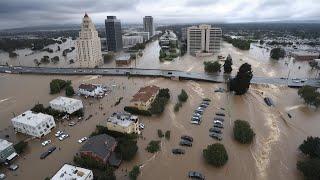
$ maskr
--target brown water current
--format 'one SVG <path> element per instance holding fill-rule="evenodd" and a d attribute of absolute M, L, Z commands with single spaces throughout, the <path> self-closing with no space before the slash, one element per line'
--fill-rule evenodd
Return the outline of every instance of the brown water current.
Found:
<path fill-rule="evenodd" d="M 242 179 L 246 180 L 253 179 L 302 179 L 301 175 L 296 169 L 296 163 L 300 156 L 297 148 L 307 136 L 319 136 L 320 120 L 320 113 L 303 105 L 303 101 L 298 97 L 296 89 L 291 89 L 286 87 L 261 85 L 252 86 L 247 94 L 242 96 L 237 96 L 227 93 L 213 93 L 214 89 L 221 87 L 225 88 L 225 85 L 191 81 L 174 81 L 166 79 L 88 76 L 45 76 L 0 74 L 0 138 L 4 138 L 6 134 L 10 135 L 9 140 L 14 142 L 27 137 L 20 134 L 14 134 L 10 120 L 14 114 L 18 115 L 31 108 L 38 102 L 47 105 L 50 100 L 65 93 L 54 95 L 49 95 L 49 83 L 53 78 L 70 79 L 75 89 L 82 83 L 101 83 L 111 87 L 112 91 L 109 95 L 100 100 L 75 97 L 83 100 L 85 108 L 85 117 L 93 115 L 92 119 L 85 121 L 81 121 L 73 127 L 67 126 L 68 122 L 58 123 L 55 131 L 62 129 L 69 133 L 71 137 L 62 142 L 55 138 L 53 133 L 40 140 L 29 140 L 29 149 L 15 161 L 21 167 L 15 172 L 10 172 L 4 169 L 0 169 L 6 173 L 9 179 L 24 179 L 41 180 L 46 177 L 50 177 L 65 163 L 72 163 L 73 156 L 77 153 L 81 145 L 76 141 L 84 136 L 89 136 L 99 122 L 103 121 L 115 111 L 121 111 L 140 87 L 151 84 L 170 89 L 171 98 L 162 116 L 148 117 L 140 117 L 140 121 L 144 123 L 143 137 L 138 140 L 139 149 L 135 158 L 129 162 L 123 162 L 116 172 L 117 179 L 128 179 L 127 174 L 134 165 L 141 165 L 141 172 L 139 179 L 145 180 L 158 179 L 178 180 L 187 178 L 187 172 L 192 169 L 203 173 L 207 179 Z M 222 53 L 233 55 L 235 69 L 244 62 L 248 62 L 253 65 L 255 75 L 278 76 L 284 76 L 289 72 L 283 60 L 278 62 L 272 62 L 264 55 L 258 55 L 263 50 L 240 51 L 225 43 Z M 221 112 L 220 107 L 225 108 L 227 116 L 224 123 L 223 140 L 221 141 L 225 146 L 229 156 L 229 160 L 223 168 L 215 168 L 207 164 L 202 157 L 202 150 L 209 144 L 218 142 L 208 136 L 215 112 Z M 137 60 L 137 67 L 148 68 L 174 69 L 203 72 L 203 61 L 211 58 L 197 58 L 188 56 L 169 62 L 162 63 L 158 61 L 158 44 L 155 42 L 148 45 L 142 58 Z M 254 142 L 250 145 L 241 145 L 234 140 L 232 134 L 233 122 L 238 119 L 248 120 L 256 134 Z M 212 102 L 205 112 L 201 126 L 191 125 L 189 121 L 193 111 L 199 104 L 204 97 L 211 98 Z M 161 151 L 155 154 L 148 153 L 145 149 L 150 140 L 160 140 L 157 135 L 157 128 L 163 131 L 171 130 L 171 140 L 161 139 Z M 185 149 L 187 154 L 175 156 L 171 153 L 171 149 L 178 147 L 181 134 L 187 134 L 193 136 L 194 140 L 193 146 Z M 44 160 L 40 160 L 40 154 L 48 148 L 41 147 L 41 141 L 51 139 L 54 146 L 61 147 Z M 174 112 L 173 108 L 181 89 L 185 89 L 189 96 L 188 102 L 184 103 L 179 112 Z M 310 73 L 306 63 L 295 62 L 293 69 L 297 71 L 296 75 L 300 77 L 309 77 Z M 275 107 L 267 107 L 262 98 L 267 96 L 271 97 L 275 103 Z M 119 106 L 113 106 L 119 97 L 124 97 Z M 289 112 L 294 117 L 290 120 L 285 112 Z M 298 70 L 297 64 L 301 64 L 302 69 Z M 113 62 L 104 66 L 114 66 Z M 103 110 L 98 109 L 102 104 Z"/>

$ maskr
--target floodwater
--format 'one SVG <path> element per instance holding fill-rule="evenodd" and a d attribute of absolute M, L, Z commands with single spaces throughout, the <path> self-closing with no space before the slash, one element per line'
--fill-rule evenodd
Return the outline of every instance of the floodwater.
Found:
<path fill-rule="evenodd" d="M 257 47 L 255 43 L 251 44 L 251 49 L 247 51 L 240 50 L 234 47 L 230 43 L 223 42 L 221 52 L 220 54 L 226 57 L 229 53 L 233 59 L 233 70 L 232 74 L 235 75 L 241 65 L 246 62 L 251 64 L 254 76 L 273 77 L 307 78 L 315 78 L 319 72 L 310 68 L 307 61 L 296 61 L 287 57 L 280 60 L 273 60 L 269 58 L 270 50 Z M 143 52 L 143 56 L 138 58 L 136 61 L 132 61 L 130 65 L 126 66 L 117 66 L 115 61 L 107 62 L 101 67 L 130 67 L 156 69 L 166 69 L 179 70 L 191 72 L 204 72 L 203 63 L 204 61 L 213 60 L 217 60 L 218 53 L 212 57 L 196 57 L 186 54 L 185 56 L 176 58 L 174 61 L 168 61 L 160 62 L 158 57 L 160 48 L 157 40 L 146 45 L 146 48 Z M 76 61 L 72 64 L 69 63 L 70 58 L 76 60 L 75 51 L 68 53 L 66 57 L 62 56 L 62 51 L 65 49 L 75 46 L 75 40 L 68 39 L 66 42 L 60 45 L 61 51 L 57 51 L 57 44 L 47 46 L 55 51 L 53 53 L 41 52 L 37 51 L 32 54 L 32 50 L 26 49 L 15 51 L 20 55 L 16 58 L 9 58 L 7 52 L 0 52 L 0 64 L 18 65 L 35 66 L 34 59 L 40 60 L 44 55 L 48 55 L 51 58 L 55 56 L 60 56 L 60 61 L 56 64 L 51 63 L 47 64 L 42 64 L 39 66 L 50 67 L 76 67 L 80 64 Z M 225 62 L 221 61 L 221 65 Z"/>
<path fill-rule="evenodd" d="M 242 96 L 236 96 L 226 93 L 213 93 L 214 89 L 221 87 L 225 88 L 225 84 L 215 84 L 203 82 L 187 81 L 176 81 L 160 78 L 137 78 L 117 77 L 85 76 L 47 76 L 0 74 L 0 138 L 10 134 L 9 140 L 14 142 L 27 137 L 21 134 L 17 135 L 13 133 L 10 121 L 14 114 L 18 115 L 31 108 L 36 103 L 47 105 L 50 100 L 58 96 L 49 94 L 49 83 L 53 78 L 70 79 L 75 89 L 82 83 L 102 83 L 112 88 L 112 93 L 100 100 L 82 98 L 85 108 L 85 116 L 94 115 L 90 120 L 83 120 L 73 127 L 69 127 L 67 122 L 57 123 L 57 127 L 54 131 L 61 129 L 70 134 L 70 138 L 62 142 L 57 140 L 52 133 L 41 140 L 35 139 L 29 141 L 29 150 L 15 161 L 21 167 L 15 172 L 10 172 L 4 169 L 0 170 L 5 172 L 9 179 L 30 179 L 41 180 L 47 177 L 51 177 L 65 163 L 72 163 L 73 156 L 77 153 L 81 145 L 76 141 L 84 136 L 89 136 L 99 122 L 103 121 L 115 111 L 121 111 L 141 86 L 152 85 L 170 89 L 171 98 L 162 116 L 146 117 L 140 117 L 140 121 L 144 123 L 143 137 L 138 140 L 139 149 L 135 158 L 129 162 L 123 162 L 116 173 L 118 179 L 128 179 L 127 174 L 134 165 L 141 165 L 141 172 L 139 179 L 145 180 L 154 179 L 163 179 L 174 180 L 187 179 L 187 172 L 192 169 L 203 173 L 207 179 L 263 179 L 302 179 L 301 175 L 296 169 L 296 162 L 301 156 L 297 148 L 307 136 L 319 136 L 320 118 L 320 113 L 303 105 L 303 101 L 297 96 L 297 90 L 279 86 L 256 85 L 252 86 L 247 94 Z M 222 107 L 226 109 L 225 127 L 223 131 L 223 141 L 229 156 L 229 160 L 223 168 L 215 168 L 207 164 L 202 157 L 202 150 L 209 144 L 218 142 L 210 138 L 208 130 L 212 126 L 214 114 Z M 162 63 L 157 60 L 158 55 L 149 51 L 158 48 L 158 44 L 155 42 L 148 45 L 143 57 L 137 60 L 138 67 L 153 68 L 166 68 L 202 72 L 203 68 L 202 64 L 207 58 L 198 59 L 188 56 L 169 62 Z M 266 71 L 263 67 L 272 67 L 272 63 L 264 59 L 256 62 L 254 51 L 245 52 L 237 50 L 228 44 L 224 44 L 223 52 L 230 52 L 234 60 L 235 67 L 241 64 L 240 58 L 256 64 L 254 71 L 255 75 L 266 75 L 273 70 L 272 76 L 283 76 L 285 66 L 280 60 L 272 70 Z M 241 145 L 234 140 L 232 134 L 233 122 L 238 119 L 248 120 L 256 134 L 254 142 L 250 145 Z M 204 97 L 211 98 L 212 102 L 205 112 L 201 126 L 190 125 L 189 121 L 193 111 L 199 104 Z M 161 139 L 161 151 L 155 154 L 148 153 L 145 149 L 150 140 L 160 140 L 157 136 L 157 129 L 171 131 L 171 140 Z M 194 139 L 193 147 L 187 147 L 185 155 L 173 155 L 170 149 L 178 147 L 179 139 L 182 134 L 192 135 Z M 48 148 L 41 147 L 41 141 L 51 139 L 53 144 L 59 148 L 44 160 L 40 160 L 40 154 Z M 184 103 L 179 112 L 174 112 L 173 107 L 182 88 L 186 90 L 189 95 L 188 101 Z M 267 107 L 262 98 L 266 96 L 271 97 L 275 103 L 275 107 Z M 120 97 L 124 97 L 119 105 L 114 107 L 115 103 Z M 285 112 L 289 111 L 293 118 L 289 119 Z M 102 104 L 103 110 L 98 109 Z M 64 95 L 63 91 L 60 95 Z"/>

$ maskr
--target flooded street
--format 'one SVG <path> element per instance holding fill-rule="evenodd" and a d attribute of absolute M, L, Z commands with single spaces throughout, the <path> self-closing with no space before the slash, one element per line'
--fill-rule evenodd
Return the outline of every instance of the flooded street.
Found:
<path fill-rule="evenodd" d="M 116 172 L 117 179 L 129 179 L 126 175 L 134 165 L 142 165 L 139 179 L 143 180 L 156 179 L 166 179 L 170 180 L 187 179 L 187 172 L 192 169 L 203 173 L 207 179 L 263 179 L 303 179 L 296 169 L 296 163 L 299 156 L 298 147 L 307 136 L 319 136 L 320 118 L 320 113 L 303 105 L 303 101 L 297 96 L 297 90 L 279 86 L 256 85 L 251 87 L 248 93 L 242 96 L 235 96 L 228 93 L 213 93 L 214 89 L 221 87 L 226 88 L 224 84 L 218 84 L 190 81 L 174 81 L 165 79 L 87 76 L 48 76 L 0 74 L 0 138 L 10 134 L 9 140 L 15 142 L 19 139 L 23 139 L 27 136 L 14 134 L 11 125 L 11 118 L 31 108 L 37 103 L 41 103 L 47 106 L 49 101 L 64 93 L 53 95 L 49 95 L 49 84 L 52 79 L 58 78 L 71 80 L 75 91 L 81 83 L 100 83 L 112 88 L 112 92 L 101 100 L 76 97 L 82 99 L 85 107 L 85 116 L 94 115 L 90 120 L 83 120 L 73 127 L 67 126 L 68 122 L 58 123 L 54 131 L 63 130 L 70 134 L 70 138 L 60 141 L 55 138 L 53 133 L 40 140 L 29 140 L 29 150 L 15 161 L 21 167 L 15 172 L 5 171 L 9 179 L 30 179 L 41 180 L 46 177 L 50 177 L 65 163 L 72 163 L 73 156 L 77 153 L 81 145 L 76 141 L 84 136 L 89 136 L 99 122 L 103 121 L 115 111 L 121 111 L 140 87 L 147 85 L 156 85 L 160 87 L 170 89 L 171 98 L 162 116 L 144 117 L 140 116 L 140 121 L 146 125 L 142 133 L 143 137 L 138 140 L 139 149 L 135 158 L 129 162 L 123 162 Z M 288 67 L 284 62 L 290 60 L 271 61 L 268 57 L 269 53 L 255 47 L 249 51 L 241 51 L 236 49 L 229 44 L 223 43 L 222 55 L 231 54 L 235 70 L 244 62 L 249 62 L 253 67 L 254 75 L 259 76 L 281 77 L 288 75 Z M 202 157 L 202 150 L 209 144 L 218 142 L 209 137 L 209 129 L 212 125 L 214 115 L 221 107 L 226 109 L 225 127 L 223 131 L 223 141 L 229 156 L 229 160 L 223 168 L 215 168 L 207 164 Z M 136 61 L 136 67 L 143 68 L 178 69 L 176 70 L 203 72 L 203 62 L 215 58 L 196 58 L 188 55 L 171 62 L 159 62 L 158 57 L 159 46 L 157 40 L 147 46 L 143 56 Z M 249 121 L 256 134 L 254 142 L 250 145 L 242 145 L 233 140 L 233 122 L 238 119 Z M 210 98 L 212 101 L 209 107 L 204 111 L 203 121 L 200 126 L 192 125 L 189 121 L 195 108 L 199 105 L 204 97 Z M 145 149 L 150 140 L 159 140 L 156 129 L 171 131 L 171 139 L 167 141 L 164 137 L 161 141 L 161 151 L 155 154 L 148 153 Z M 170 149 L 179 147 L 180 135 L 187 134 L 193 136 L 194 140 L 193 146 L 185 149 L 186 155 L 173 155 Z M 292 65 L 293 76 L 306 77 L 312 76 L 314 72 L 310 72 L 307 62 L 297 62 Z M 44 160 L 40 160 L 40 154 L 48 148 L 41 147 L 41 141 L 51 139 L 53 145 L 62 148 L 54 152 Z M 173 111 L 179 92 L 184 88 L 190 97 L 178 112 Z M 275 103 L 275 107 L 268 107 L 262 99 L 267 96 L 271 97 Z M 23 60 L 27 64 L 22 64 L 22 59 L 18 60 L 21 65 L 33 65 L 33 58 Z M 60 60 L 60 62 L 54 66 L 69 67 L 68 63 Z M 120 96 L 124 98 L 118 106 L 113 106 Z M 114 61 L 104 67 L 115 67 Z M 292 119 L 287 118 L 287 110 L 292 115 Z M 104 110 L 98 109 L 101 104 Z M 1 53 L 1 60 L 5 59 Z M 130 65 L 134 68 L 135 62 Z M 297 66 L 301 66 L 300 71 Z"/>

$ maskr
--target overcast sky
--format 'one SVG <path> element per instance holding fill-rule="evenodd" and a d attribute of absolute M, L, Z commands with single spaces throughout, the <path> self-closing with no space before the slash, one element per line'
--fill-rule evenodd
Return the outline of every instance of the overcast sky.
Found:
<path fill-rule="evenodd" d="M 125 23 L 141 23 L 144 15 L 152 15 L 157 23 L 184 23 L 207 22 L 224 22 L 228 23 L 237 22 L 254 22 L 277 21 L 294 21 L 315 20 L 320 22 L 320 0 L 0 0 L 0 29 L 31 26 L 61 24 L 79 24 L 84 13 L 86 11 L 93 20 L 95 24 L 102 24 L 107 15 L 115 15 Z"/>

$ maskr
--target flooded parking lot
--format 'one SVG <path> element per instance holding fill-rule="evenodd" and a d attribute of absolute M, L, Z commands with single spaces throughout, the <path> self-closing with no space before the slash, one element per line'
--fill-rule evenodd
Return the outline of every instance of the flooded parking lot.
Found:
<path fill-rule="evenodd" d="M 84 136 L 89 136 L 99 122 L 104 120 L 115 111 L 120 111 L 130 100 L 132 95 L 142 86 L 154 84 L 160 87 L 170 88 L 171 98 L 162 116 L 148 117 L 139 117 L 145 125 L 142 136 L 145 137 L 138 140 L 139 149 L 135 158 L 130 162 L 123 162 L 116 172 L 118 179 L 128 179 L 125 174 L 135 165 L 142 165 L 140 179 L 187 179 L 186 173 L 190 170 L 196 170 L 201 172 L 209 179 L 298 179 L 302 178 L 296 169 L 296 162 L 299 156 L 297 148 L 302 141 L 309 135 L 318 136 L 320 114 L 315 111 L 304 106 L 302 101 L 297 94 L 297 90 L 274 86 L 253 86 L 245 96 L 234 96 L 227 93 L 214 93 L 215 89 L 221 87 L 225 88 L 223 84 L 200 83 L 192 81 L 173 81 L 164 79 L 113 77 L 85 76 L 56 76 L 12 75 L 1 74 L 0 81 L 1 86 L 0 93 L 0 123 L 1 135 L 10 134 L 9 140 L 22 139 L 26 137 L 22 135 L 15 135 L 10 127 L 10 120 L 14 114 L 19 114 L 29 109 L 38 102 L 47 105 L 49 101 L 59 95 L 49 95 L 49 83 L 53 78 L 71 79 L 75 89 L 81 82 L 92 83 L 102 83 L 112 88 L 112 93 L 99 100 L 82 98 L 85 108 L 85 116 L 94 115 L 90 120 L 84 120 L 72 127 L 68 126 L 68 122 L 58 123 L 54 131 L 63 130 L 70 134 L 70 138 L 63 141 L 57 140 L 52 133 L 41 140 L 29 140 L 29 148 L 27 152 L 15 161 L 21 166 L 17 172 L 6 172 L 10 179 L 43 179 L 51 176 L 65 163 L 70 163 L 81 146 L 76 141 Z M 222 107 L 226 109 L 225 127 L 222 142 L 225 146 L 229 155 L 229 162 L 222 168 L 218 169 L 207 165 L 202 157 L 202 150 L 209 144 L 217 142 L 209 136 L 208 130 L 212 125 L 214 114 Z M 252 145 L 241 145 L 233 140 L 232 131 L 233 123 L 237 118 L 249 121 L 257 135 Z M 191 113 L 199 104 L 204 97 L 210 98 L 212 102 L 204 113 L 202 122 L 200 126 L 190 124 Z M 157 135 L 157 128 L 163 131 L 171 130 L 171 140 L 161 139 L 161 151 L 156 154 L 149 154 L 145 149 L 149 141 L 159 139 Z M 184 148 L 187 154 L 176 156 L 171 153 L 171 148 L 177 148 L 180 138 L 184 133 L 193 136 L 194 142 L 192 147 Z M 48 148 L 41 147 L 41 141 L 51 139 L 53 144 L 59 148 L 44 160 L 40 160 L 40 154 Z M 173 107 L 182 88 L 188 93 L 189 99 L 182 107 L 179 112 L 174 112 Z M 263 100 L 264 96 L 271 97 L 275 103 L 275 107 L 268 107 Z M 287 110 L 293 115 L 292 119 L 282 116 Z M 115 103 L 120 96 L 124 98 L 119 105 L 114 107 Z M 98 108 L 102 104 L 103 110 Z"/>

